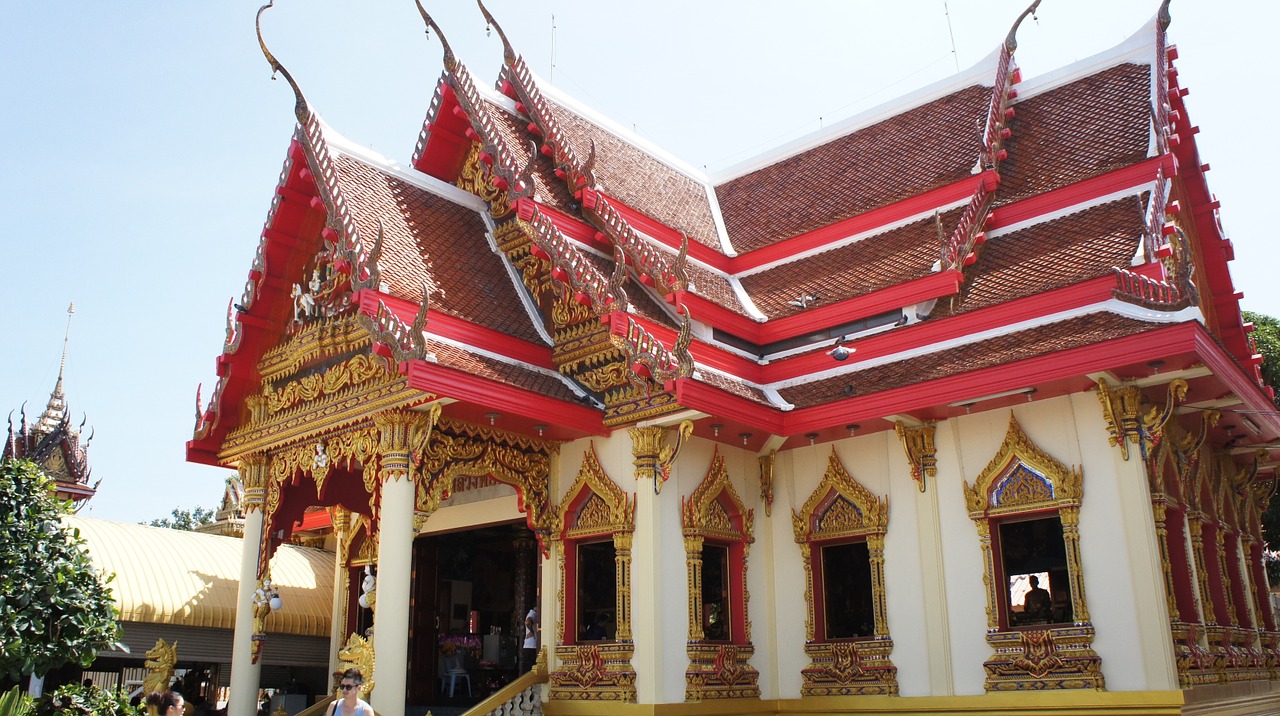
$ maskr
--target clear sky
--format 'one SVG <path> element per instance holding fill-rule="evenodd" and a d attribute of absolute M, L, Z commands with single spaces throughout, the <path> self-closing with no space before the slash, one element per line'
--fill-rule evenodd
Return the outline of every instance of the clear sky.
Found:
<path fill-rule="evenodd" d="M 100 491 L 85 510 L 90 516 L 127 522 L 165 516 L 175 507 L 216 506 L 227 470 L 184 463 L 184 444 L 193 429 L 197 383 L 210 395 L 229 297 L 240 296 L 294 125 L 289 85 L 272 81 L 252 31 L 257 2 L 52 2 L 0 2 L 0 202 L 6 275 L 5 349 L 0 352 L 0 409 L 39 415 L 55 382 L 68 302 L 75 301 L 65 388 L 72 411 L 96 431 L 89 455 Z M 587 2 L 576 0 L 492 0 L 489 8 L 535 71 L 572 96 L 696 167 L 721 168 L 967 67 L 997 47 L 1026 2 L 1015 0 L 904 0 L 896 2 L 720 1 Z M 1277 116 L 1274 45 L 1280 2 L 1173 0 L 1170 36 L 1181 52 L 1177 63 L 1202 157 L 1236 253 L 1232 274 L 1249 310 L 1280 315 L 1269 177 Z M 281 0 L 263 17 L 267 44 L 301 84 L 314 108 L 342 135 L 407 165 L 441 70 L 440 43 L 426 37 L 412 0 Z M 1128 0 L 1043 0 L 1037 20 L 1022 24 L 1017 60 L 1028 78 L 1110 48 L 1146 25 L 1159 3 Z M 480 11 L 466 0 L 426 1 L 458 55 L 487 84 L 496 78 L 502 52 L 497 36 L 487 37 Z"/>

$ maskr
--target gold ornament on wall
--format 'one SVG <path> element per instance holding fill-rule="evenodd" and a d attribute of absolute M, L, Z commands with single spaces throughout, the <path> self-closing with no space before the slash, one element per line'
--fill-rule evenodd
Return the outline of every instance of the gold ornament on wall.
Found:
<path fill-rule="evenodd" d="M 1089 688 L 1104 689 L 1100 659 L 1091 646 L 1095 634 L 1087 609 L 1079 550 L 1079 510 L 1083 494 L 1081 469 L 1071 469 L 1033 444 L 1012 413 L 1003 444 L 972 485 L 962 483 L 967 506 L 978 532 L 984 561 L 988 624 L 986 639 L 995 654 L 984 663 L 987 691 Z M 1054 510 L 1061 523 L 1073 619 L 1062 626 L 1049 626 L 1036 635 L 1027 630 L 1002 627 L 1000 615 L 1001 592 L 1008 593 L 996 569 L 997 557 L 993 550 L 991 531 L 1001 523 L 992 520 L 1022 514 L 1044 514 Z"/>

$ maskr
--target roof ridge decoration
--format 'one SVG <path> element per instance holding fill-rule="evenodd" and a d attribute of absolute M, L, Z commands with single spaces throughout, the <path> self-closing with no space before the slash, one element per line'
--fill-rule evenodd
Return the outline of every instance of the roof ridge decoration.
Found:
<path fill-rule="evenodd" d="M 261 29 L 261 17 L 266 10 L 275 6 L 272 0 L 259 8 L 255 16 L 255 32 L 263 55 L 272 69 L 272 79 L 282 74 L 295 95 L 294 113 L 299 123 L 293 137 L 308 164 L 302 171 L 312 176 L 326 212 L 326 227 L 320 232 L 325 245 L 354 291 L 363 288 L 377 288 L 381 279 L 377 264 L 381 254 L 381 232 L 372 247 L 367 249 L 360 240 L 354 219 L 342 194 L 324 134 L 324 127 L 316 113 L 312 110 L 296 80 L 267 47 Z M 222 356 L 236 355 L 241 345 L 243 335 L 241 318 L 252 311 L 259 291 L 267 278 L 266 248 L 269 231 L 280 201 L 278 192 L 268 215 L 240 301 L 230 300 L 228 308 L 226 333 Z M 207 405 L 201 405 L 201 386 L 197 386 L 196 403 L 197 418 L 193 434 L 195 440 L 205 439 L 220 420 L 221 398 L 229 373 L 220 376 Z M 292 165 L 297 159 L 291 146 L 279 182 L 282 187 L 288 179 Z"/>
<path fill-rule="evenodd" d="M 999 164 L 1009 155 L 1003 144 L 1013 135 L 1008 124 L 1016 114 L 1009 102 L 1018 95 L 1013 85 L 1021 81 L 1021 74 L 1013 60 L 1013 55 L 1017 48 L 1016 33 L 1022 21 L 1029 15 L 1035 17 L 1035 11 L 1041 0 L 1034 0 L 1014 22 L 1000 49 L 991 101 L 988 109 L 979 156 L 980 167 L 989 174 L 978 185 L 949 239 L 942 244 L 941 270 L 961 269 L 977 261 L 977 253 L 986 240 L 985 227 L 995 192 L 999 184 Z"/>
<path fill-rule="evenodd" d="M 419 0 L 414 1 L 427 27 L 427 33 L 434 29 L 443 47 L 445 72 L 443 79 L 454 91 L 458 104 L 455 111 L 463 114 L 470 127 L 466 133 L 468 139 L 481 143 L 483 149 L 482 160 L 486 162 L 494 173 L 493 183 L 501 189 L 511 192 L 511 202 L 526 197 L 532 197 L 534 190 L 532 175 L 532 157 L 523 168 L 517 166 L 515 158 L 498 131 L 496 123 L 486 109 L 469 71 L 454 54 L 441 29 L 427 12 Z"/>
<path fill-rule="evenodd" d="M 581 202 L 583 213 L 599 231 L 597 238 L 607 238 L 621 248 L 644 284 L 658 288 L 665 296 L 688 286 L 684 263 L 688 238 L 682 233 L 682 249 L 674 265 L 648 242 L 641 238 L 621 214 L 597 190 L 593 170 L 596 154 L 595 142 L 591 139 L 590 152 L 585 162 L 579 161 L 571 143 L 548 105 L 522 56 L 516 53 L 500 26 L 481 0 L 476 0 L 489 25 L 496 29 L 504 48 L 504 71 L 499 90 L 506 94 L 516 93 L 516 109 L 532 120 L 527 128 L 533 134 L 542 138 L 541 153 L 552 158 L 556 166 L 555 174 Z"/>

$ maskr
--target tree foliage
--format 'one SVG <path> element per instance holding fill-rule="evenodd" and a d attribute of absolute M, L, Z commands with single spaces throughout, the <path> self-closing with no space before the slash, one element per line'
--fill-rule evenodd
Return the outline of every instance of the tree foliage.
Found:
<path fill-rule="evenodd" d="M 1244 311 L 1243 315 L 1246 321 L 1253 323 L 1255 327 L 1252 337 L 1258 350 L 1263 356 L 1263 362 L 1261 366 L 1262 377 L 1266 384 L 1276 391 L 1275 404 L 1280 408 L 1280 320 L 1267 315 Z"/>
<path fill-rule="evenodd" d="M 68 512 L 68 504 L 56 499 L 49 479 L 31 461 L 0 461 L 0 673 L 16 681 L 29 674 L 42 675 L 65 664 L 74 663 L 84 667 L 92 663 L 98 650 L 108 648 L 120 637 L 113 600 L 107 585 L 112 577 L 101 577 L 92 565 L 78 530 L 68 530 L 59 519 Z"/>
<path fill-rule="evenodd" d="M 140 709 L 129 704 L 128 696 L 121 692 L 108 691 L 92 686 L 88 687 L 73 683 L 65 685 L 53 692 L 40 697 L 34 702 L 33 716 L 63 716 L 67 715 L 98 716 L 138 716 Z"/>
<path fill-rule="evenodd" d="M 178 508 L 172 510 L 171 517 L 154 519 L 149 522 L 149 526 L 189 531 L 193 531 L 200 526 L 210 524 L 214 521 L 214 510 L 201 507 L 196 507 L 189 510 L 185 510 Z"/>
<path fill-rule="evenodd" d="M 1255 327 L 1252 337 L 1257 349 L 1263 356 L 1261 371 L 1264 382 L 1276 392 L 1275 403 L 1280 409 L 1280 320 L 1267 315 L 1244 311 L 1243 315 L 1246 321 L 1252 322 Z M 1280 497 L 1275 497 L 1262 515 L 1263 536 L 1269 551 L 1280 550 Z M 1275 584 L 1280 576 L 1280 562 L 1272 561 L 1267 564 L 1271 583 Z"/>

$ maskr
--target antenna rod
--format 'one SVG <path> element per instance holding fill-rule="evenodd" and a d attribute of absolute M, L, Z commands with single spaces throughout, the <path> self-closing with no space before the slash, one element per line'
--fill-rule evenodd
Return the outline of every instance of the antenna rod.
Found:
<path fill-rule="evenodd" d="M 946 16 L 951 44 L 951 48 L 956 69 L 956 73 L 960 71 L 958 60 L 958 54 L 956 51 L 954 36 L 951 20 L 949 13 L 949 9 L 947 0 L 944 0 L 944 15 Z"/>
<path fill-rule="evenodd" d="M 64 371 L 69 341 L 69 333 L 71 318 L 74 313 L 74 302 L 69 304 L 67 311 L 68 316 L 64 338 L 64 344 L 60 366 L 59 379 L 60 381 Z"/>
<path fill-rule="evenodd" d="M 551 62 L 549 78 L 549 83 L 554 84 L 555 53 L 556 49 L 556 32 L 555 15 L 552 14 L 551 19 L 552 23 L 551 48 Z"/>

